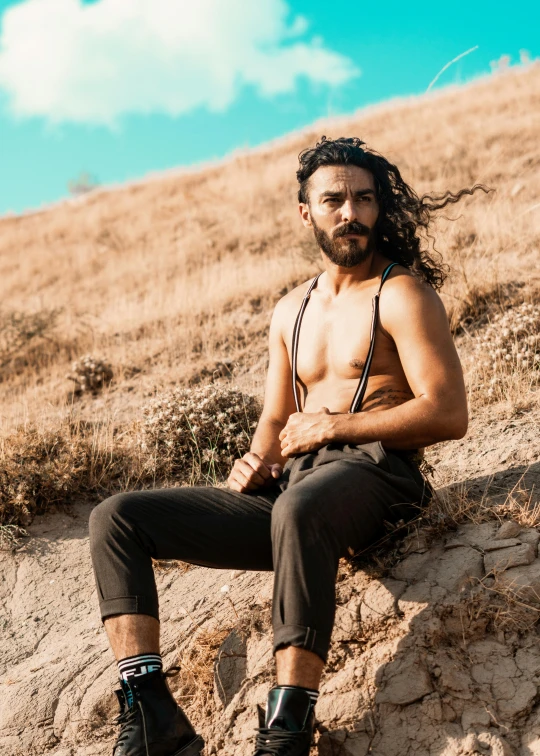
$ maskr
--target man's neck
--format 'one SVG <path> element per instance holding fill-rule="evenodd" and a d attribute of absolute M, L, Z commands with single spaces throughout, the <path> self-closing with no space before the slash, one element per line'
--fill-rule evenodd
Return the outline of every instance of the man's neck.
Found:
<path fill-rule="evenodd" d="M 381 255 L 376 252 L 371 254 L 368 258 L 357 265 L 351 268 L 340 266 L 330 261 L 322 252 L 322 255 L 325 271 L 321 282 L 326 290 L 333 296 L 337 296 L 342 293 L 354 288 L 359 288 L 363 283 L 372 279 L 380 273 L 380 269 L 384 265 L 384 261 Z"/>

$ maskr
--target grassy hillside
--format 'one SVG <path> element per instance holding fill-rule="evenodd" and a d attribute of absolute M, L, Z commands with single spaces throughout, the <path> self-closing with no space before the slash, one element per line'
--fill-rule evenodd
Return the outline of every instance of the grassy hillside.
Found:
<path fill-rule="evenodd" d="M 126 471 L 122 443 L 141 456 L 141 444 L 130 436 L 133 422 L 143 417 L 143 406 L 156 391 L 211 381 L 233 382 L 250 392 L 261 392 L 266 364 L 266 333 L 273 305 L 283 293 L 318 270 L 312 239 L 297 217 L 295 176 L 298 152 L 325 134 L 329 136 L 356 135 L 396 163 L 417 192 L 455 190 L 481 181 L 497 191 L 468 198 L 437 221 L 437 247 L 453 272 L 442 293 L 464 358 L 473 409 L 489 406 L 492 419 L 508 411 L 509 402 L 526 410 L 538 406 L 537 364 L 479 359 L 491 349 L 499 349 L 497 327 L 488 340 L 477 330 L 513 305 L 531 304 L 524 314 L 537 324 L 540 233 L 540 67 L 536 65 L 493 76 L 465 87 L 370 109 L 348 118 L 318 123 L 308 130 L 198 172 L 173 175 L 117 189 L 98 191 L 39 213 L 0 219 L 0 291 L 1 295 L 0 384 L 4 449 L 4 502 L 17 496 L 12 464 L 24 479 L 29 427 L 39 448 L 44 434 L 63 439 L 64 455 L 56 467 L 69 477 L 83 438 L 82 477 L 65 484 L 66 496 L 86 487 L 106 486 L 111 469 Z M 112 365 L 113 382 L 96 396 L 88 392 L 75 397 L 67 377 L 72 362 L 88 352 Z M 31 457 L 37 467 L 50 458 L 50 446 Z M 142 476 L 136 464 L 121 485 Z M 47 501 L 64 500 L 64 493 L 55 490 Z"/>

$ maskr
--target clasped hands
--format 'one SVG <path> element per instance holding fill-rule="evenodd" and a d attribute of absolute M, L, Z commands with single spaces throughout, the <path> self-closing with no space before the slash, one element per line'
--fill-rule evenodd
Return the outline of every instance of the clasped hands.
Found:
<path fill-rule="evenodd" d="M 281 443 L 281 456 L 286 457 L 292 457 L 299 454 L 317 450 L 331 441 L 332 415 L 327 408 L 323 407 L 320 412 L 312 413 L 297 412 L 290 416 L 287 423 L 279 435 L 279 439 Z M 235 461 L 227 482 L 230 489 L 240 492 L 252 490 L 266 486 L 281 476 L 283 469 L 279 463 L 267 464 L 260 456 L 253 452 L 249 452 L 241 458 Z"/>

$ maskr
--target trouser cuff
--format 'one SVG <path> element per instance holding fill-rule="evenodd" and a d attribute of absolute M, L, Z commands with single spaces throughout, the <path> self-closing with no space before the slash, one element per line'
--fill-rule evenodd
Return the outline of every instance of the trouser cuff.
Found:
<path fill-rule="evenodd" d="M 149 598 L 144 596 L 128 596 L 101 600 L 100 605 L 101 618 L 103 620 L 114 615 L 135 614 L 140 614 L 152 616 L 159 621 L 159 609 L 155 602 Z"/>
<path fill-rule="evenodd" d="M 326 664 L 330 642 L 330 638 L 323 636 L 320 632 L 308 627 L 297 625 L 283 625 L 274 631 L 274 644 L 273 649 L 274 653 L 278 650 L 287 646 L 292 646 L 310 651 L 317 654 Z"/>

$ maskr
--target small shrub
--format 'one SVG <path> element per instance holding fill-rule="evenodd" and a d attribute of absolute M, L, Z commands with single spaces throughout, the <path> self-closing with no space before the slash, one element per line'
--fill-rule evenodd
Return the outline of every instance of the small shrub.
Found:
<path fill-rule="evenodd" d="M 486 401 L 497 401 L 507 397 L 509 381 L 514 382 L 521 377 L 526 379 L 529 384 L 536 384 L 540 378 L 540 306 L 528 303 L 522 303 L 493 318 L 489 325 L 472 338 L 473 348 L 470 360 L 473 365 L 473 375 L 470 382 L 473 393 L 481 391 Z"/>
<path fill-rule="evenodd" d="M 155 477 L 173 476 L 185 483 L 204 482 L 214 483 L 227 475 L 234 460 L 248 451 L 252 434 L 260 413 L 259 401 L 254 397 L 243 393 L 236 387 L 226 387 L 215 384 L 193 389 L 181 388 L 156 396 L 150 404 L 143 408 L 142 441 L 143 450 L 151 456 L 146 463 L 152 465 L 152 472 Z"/>
<path fill-rule="evenodd" d="M 86 391 L 97 392 L 112 381 L 113 377 L 113 373 L 111 365 L 91 355 L 85 355 L 72 363 L 72 372 L 66 376 L 76 384 L 75 393 L 81 393 Z"/>

